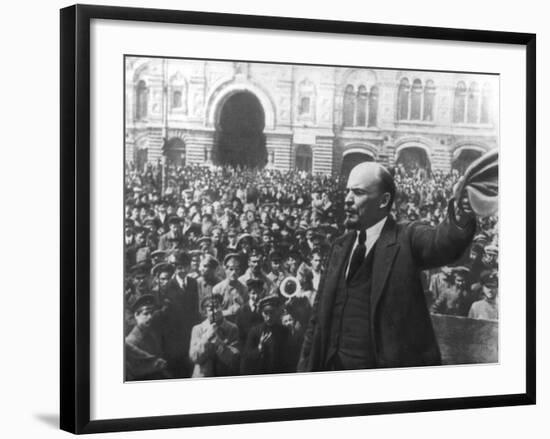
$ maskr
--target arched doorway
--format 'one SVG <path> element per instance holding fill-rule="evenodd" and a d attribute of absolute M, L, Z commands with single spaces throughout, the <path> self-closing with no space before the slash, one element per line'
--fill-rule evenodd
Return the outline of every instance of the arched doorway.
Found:
<path fill-rule="evenodd" d="M 234 94 L 227 99 L 220 110 L 219 122 L 217 126 L 214 163 L 222 165 L 241 166 L 249 168 L 263 168 L 267 163 L 267 153 L 265 137 L 263 132 L 265 125 L 265 116 L 261 103 L 255 95 L 247 91 L 242 91 Z"/>
<path fill-rule="evenodd" d="M 407 173 L 413 173 L 421 170 L 425 172 L 429 172 L 431 168 L 430 160 L 427 153 L 425 149 L 418 147 L 410 146 L 412 147 L 406 147 L 398 151 L 398 157 L 397 155 L 396 165 L 404 168 Z"/>
<path fill-rule="evenodd" d="M 311 172 L 312 168 L 312 148 L 308 145 L 299 145 L 296 147 L 295 160 L 295 169 L 302 171 Z"/>
<path fill-rule="evenodd" d="M 182 139 L 175 137 L 168 140 L 164 146 L 164 150 L 163 151 L 168 165 L 172 165 L 178 167 L 185 166 L 185 144 Z"/>
<path fill-rule="evenodd" d="M 477 159 L 483 155 L 481 151 L 477 149 L 464 148 L 459 151 L 456 151 L 452 164 L 452 168 L 457 170 L 460 174 L 464 174 L 465 171 L 470 164 Z"/>
<path fill-rule="evenodd" d="M 374 157 L 365 152 L 350 152 L 345 154 L 343 158 L 341 170 L 341 175 L 345 182 L 346 181 L 352 169 L 359 164 L 368 161 L 374 161 Z"/>

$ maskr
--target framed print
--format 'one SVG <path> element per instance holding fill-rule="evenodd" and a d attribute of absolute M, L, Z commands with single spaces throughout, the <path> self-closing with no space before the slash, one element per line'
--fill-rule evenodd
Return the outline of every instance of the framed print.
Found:
<path fill-rule="evenodd" d="M 61 428 L 74 433 L 86 433 L 530 404 L 535 404 L 535 37 L 531 34 L 163 10 L 76 5 L 61 10 Z"/>

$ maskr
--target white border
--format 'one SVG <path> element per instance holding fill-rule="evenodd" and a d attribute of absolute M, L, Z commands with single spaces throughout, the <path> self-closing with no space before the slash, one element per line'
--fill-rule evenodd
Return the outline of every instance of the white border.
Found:
<path fill-rule="evenodd" d="M 91 418 L 100 419 L 255 409 L 325 405 L 515 393 L 525 392 L 525 266 L 516 262 L 525 260 L 525 49 L 516 46 L 288 32 L 108 21 L 93 21 L 91 28 L 91 107 L 92 212 L 91 233 L 92 261 L 91 310 Z M 500 229 L 501 237 L 500 270 L 500 295 L 502 299 L 500 329 L 500 365 L 490 365 L 362 371 L 350 373 L 329 373 L 173 381 L 124 384 L 122 380 L 121 318 L 122 256 L 123 107 L 123 57 L 124 53 L 133 54 L 343 65 L 363 65 L 400 68 L 498 72 L 501 76 L 501 147 L 500 170 L 501 180 Z"/>

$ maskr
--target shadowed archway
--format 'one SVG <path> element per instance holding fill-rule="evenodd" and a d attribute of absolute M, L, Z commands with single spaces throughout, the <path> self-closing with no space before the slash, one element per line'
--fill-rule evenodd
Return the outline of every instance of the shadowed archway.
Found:
<path fill-rule="evenodd" d="M 425 149 L 418 147 L 412 146 L 408 146 L 400 150 L 396 161 L 396 165 L 402 165 L 404 169 L 408 172 L 415 172 L 420 170 L 424 172 L 430 172 L 431 166 L 430 159 Z"/>
<path fill-rule="evenodd" d="M 214 160 L 216 164 L 223 165 L 239 166 L 249 168 L 263 168 L 267 163 L 267 153 L 265 137 L 263 132 L 265 125 L 265 115 L 261 103 L 255 95 L 247 91 L 243 91 L 234 94 L 227 99 L 222 105 L 216 133 Z"/>

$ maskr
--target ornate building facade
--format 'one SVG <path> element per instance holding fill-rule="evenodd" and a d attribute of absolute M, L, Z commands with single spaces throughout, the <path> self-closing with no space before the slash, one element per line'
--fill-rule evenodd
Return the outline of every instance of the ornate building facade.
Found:
<path fill-rule="evenodd" d="M 420 71 L 198 60 L 127 57 L 125 77 L 125 158 L 141 167 L 145 162 L 169 161 L 176 164 L 241 164 L 254 167 L 269 167 L 286 170 L 295 168 L 316 173 L 347 173 L 356 163 L 366 160 L 376 160 L 391 166 L 397 163 L 447 171 L 453 167 L 462 168 L 485 151 L 498 147 L 498 75 Z"/>

